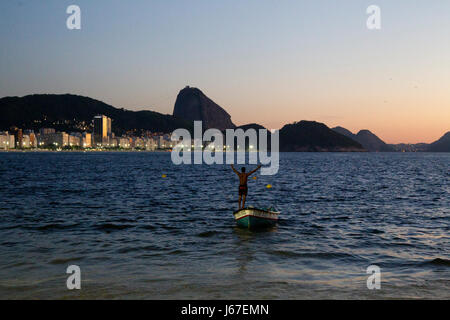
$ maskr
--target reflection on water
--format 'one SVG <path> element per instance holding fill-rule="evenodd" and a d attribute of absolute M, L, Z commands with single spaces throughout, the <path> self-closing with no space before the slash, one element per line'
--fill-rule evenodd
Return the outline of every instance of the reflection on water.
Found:
<path fill-rule="evenodd" d="M 243 298 L 252 299 L 347 298 L 450 298 L 450 215 L 449 154 L 394 154 L 298 153 L 281 155 L 280 170 L 277 176 L 261 176 L 249 182 L 249 204 L 258 207 L 274 206 L 282 212 L 277 228 L 257 232 L 236 228 L 232 215 L 237 205 L 236 178 L 228 166 L 173 166 L 170 161 L 170 153 L 1 153 L 0 158 L 0 215 L 0 298 L 64 298 L 206 299 Z M 82 272 L 82 290 L 75 292 L 66 290 L 66 267 L 71 264 L 80 265 Z M 366 268 L 372 264 L 380 265 L 382 272 L 382 290 L 368 291 Z M 270 182 L 272 189 L 264 188 Z"/>

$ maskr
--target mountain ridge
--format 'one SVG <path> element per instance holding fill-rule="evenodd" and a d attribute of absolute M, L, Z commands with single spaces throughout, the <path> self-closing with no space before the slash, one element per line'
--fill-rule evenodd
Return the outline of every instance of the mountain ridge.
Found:
<path fill-rule="evenodd" d="M 117 134 L 131 133 L 139 134 L 139 131 L 147 131 L 169 133 L 178 128 L 186 128 L 192 132 L 193 126 L 192 120 L 181 117 L 148 110 L 134 111 L 118 108 L 98 100 L 85 96 L 70 94 L 32 94 L 21 97 L 13 96 L 0 98 L 0 130 L 8 130 L 14 126 L 25 129 L 32 129 L 36 130 L 45 127 L 52 127 L 59 131 L 92 131 L 92 120 L 95 115 L 103 114 L 111 118 L 113 123 L 113 131 Z M 360 130 L 356 135 L 342 127 L 329 128 L 323 123 L 302 120 L 298 122 L 287 124 L 280 129 L 280 151 L 360 151 L 413 151 L 450 152 L 450 132 L 445 133 L 439 140 L 429 144 L 406 144 L 388 145 L 369 130 Z M 231 121 L 231 116 L 222 108 L 209 98 L 204 96 L 210 104 L 219 108 L 212 107 L 213 112 L 205 113 L 210 121 L 208 126 L 212 126 L 215 115 L 214 108 L 221 115 L 219 121 L 224 129 L 231 127 L 245 129 L 252 128 L 257 130 L 265 127 L 255 123 L 237 126 Z M 186 90 L 204 95 L 199 89 L 187 87 L 180 91 Z M 342 140 L 342 136 L 350 140 Z"/>
<path fill-rule="evenodd" d="M 427 150 L 427 151 L 432 152 L 450 152 L 450 131 L 446 133 L 441 137 L 441 138 L 434 142 L 428 145 Z"/>
<path fill-rule="evenodd" d="M 331 129 L 324 124 L 319 122 L 302 120 L 302 121 L 292 123 L 284 126 L 280 130 L 280 151 L 292 151 L 305 152 L 318 151 L 322 152 L 327 151 L 332 151 L 336 152 L 343 151 L 366 151 L 361 144 Z"/>
<path fill-rule="evenodd" d="M 0 129 L 7 130 L 13 126 L 36 130 L 42 127 L 52 127 L 58 130 L 65 131 L 81 131 L 91 128 L 91 123 L 94 116 L 99 114 L 103 114 L 111 118 L 113 122 L 114 132 L 120 134 L 132 130 L 150 130 L 156 132 L 170 132 L 178 128 L 184 128 L 192 130 L 192 123 L 175 117 L 148 110 L 134 111 L 114 107 L 101 101 L 86 96 L 67 94 L 34 94 L 21 97 L 5 97 L 0 99 L 0 112 L 4 115 L 0 119 Z"/>
<path fill-rule="evenodd" d="M 331 129 L 350 138 L 359 143 L 367 150 L 371 152 L 391 152 L 395 151 L 393 147 L 387 144 L 377 136 L 367 129 L 360 130 L 357 134 L 353 134 L 349 129 L 338 126 Z"/>

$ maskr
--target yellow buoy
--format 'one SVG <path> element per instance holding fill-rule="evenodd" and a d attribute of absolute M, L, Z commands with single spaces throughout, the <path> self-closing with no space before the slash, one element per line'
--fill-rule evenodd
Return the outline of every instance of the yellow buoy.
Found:
<path fill-rule="evenodd" d="M 269 189 L 273 187 L 271 186 L 273 185 L 269 184 L 265 187 Z"/>
<path fill-rule="evenodd" d="M 253 176 L 253 180 L 256 180 L 257 179 L 256 175 L 254 178 Z"/>
<path fill-rule="evenodd" d="M 167 176 L 168 175 L 164 174 L 163 173 L 162 178 L 166 178 Z"/>

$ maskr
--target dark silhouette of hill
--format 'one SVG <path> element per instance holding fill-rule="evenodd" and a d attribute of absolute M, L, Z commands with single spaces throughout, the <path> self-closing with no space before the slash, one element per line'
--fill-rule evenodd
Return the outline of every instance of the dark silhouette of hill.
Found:
<path fill-rule="evenodd" d="M 112 130 L 117 134 L 121 134 L 127 131 L 136 130 L 148 130 L 154 132 L 163 132 L 168 133 L 178 128 L 186 128 L 192 131 L 192 123 L 172 116 L 150 111 L 131 111 L 123 109 L 119 109 L 100 101 L 88 97 L 66 94 L 62 95 L 46 94 L 41 95 L 30 95 L 22 97 L 7 97 L 0 99 L 0 112 L 2 116 L 0 119 L 0 129 L 7 130 L 12 126 L 16 126 L 20 128 L 37 129 L 44 127 L 51 127 L 63 131 L 83 131 L 82 126 L 90 126 L 94 116 L 100 114 L 106 115 L 112 119 Z"/>
<path fill-rule="evenodd" d="M 225 110 L 205 95 L 200 89 L 187 86 L 179 92 L 174 107 L 173 115 L 179 118 L 191 121 L 199 120 L 203 122 L 203 129 L 214 128 L 221 130 L 229 128 L 235 128 L 230 116 Z"/>
<path fill-rule="evenodd" d="M 103 102 L 87 97 L 68 94 L 60 95 L 49 94 L 31 95 L 20 97 L 6 97 L 0 99 L 0 130 L 8 130 L 13 126 L 25 129 L 39 129 L 43 127 L 50 127 L 60 131 L 92 131 L 92 120 L 95 115 L 104 114 L 112 119 L 113 132 L 119 135 L 133 131 L 138 134 L 142 131 L 162 132 L 169 133 L 178 128 L 186 128 L 192 132 L 194 119 L 204 121 L 203 129 L 214 127 L 223 130 L 229 128 L 236 128 L 227 112 L 202 93 L 199 89 L 187 87 L 179 92 L 173 113 L 179 116 L 166 115 L 151 111 L 132 111 L 116 108 Z M 368 130 L 361 130 L 356 135 L 344 128 L 338 127 L 331 129 L 324 124 L 312 121 L 302 121 L 286 125 L 279 131 L 280 137 L 280 151 L 417 151 L 450 152 L 450 131 L 437 141 L 429 145 L 424 144 L 408 145 L 388 145 Z M 246 130 L 253 127 L 257 132 L 265 127 L 255 123 L 237 127 Z M 268 147 L 270 151 L 270 134 L 268 134 Z"/>
<path fill-rule="evenodd" d="M 249 129 L 253 129 L 256 131 L 257 139 L 257 146 L 255 146 L 255 149 L 259 148 L 260 144 L 259 135 L 259 130 L 262 129 L 267 130 L 264 126 L 254 123 L 250 123 L 252 124 L 247 124 L 236 127 L 236 129 L 241 129 L 245 131 Z M 271 133 L 268 129 L 267 133 L 267 137 L 266 146 L 268 151 L 272 150 L 271 149 Z M 250 146 L 248 140 L 249 139 L 246 139 L 245 144 L 245 148 L 247 151 L 250 150 Z M 235 149 L 237 146 L 237 141 L 235 138 Z"/>
<path fill-rule="evenodd" d="M 360 130 L 356 135 L 347 129 L 339 126 L 332 129 L 337 132 L 350 138 L 359 143 L 367 150 L 373 152 L 391 152 L 395 151 L 393 147 L 387 144 L 369 130 Z"/>
<path fill-rule="evenodd" d="M 294 123 L 285 125 L 280 131 L 280 151 L 285 151 L 289 152 L 294 151 L 365 151 L 361 144 L 339 133 L 328 128 L 325 124 L 313 121 L 301 121 Z"/>
<path fill-rule="evenodd" d="M 338 126 L 331 129 L 337 132 L 350 138 L 354 139 L 355 135 L 352 132 L 345 128 Z"/>
<path fill-rule="evenodd" d="M 356 137 L 356 141 L 360 143 L 366 149 L 370 151 L 389 152 L 390 152 L 394 151 L 392 147 L 387 144 L 377 136 L 368 130 L 361 130 L 357 133 Z"/>
<path fill-rule="evenodd" d="M 432 152 L 450 152 L 450 131 L 446 133 L 440 138 L 440 139 L 428 145 L 427 151 Z"/>
<path fill-rule="evenodd" d="M 252 124 L 247 124 L 236 127 L 236 129 L 240 129 L 239 128 L 244 130 L 244 131 L 248 129 L 253 129 L 257 131 L 257 133 L 259 129 L 267 129 L 263 126 L 255 123 L 250 123 Z"/>

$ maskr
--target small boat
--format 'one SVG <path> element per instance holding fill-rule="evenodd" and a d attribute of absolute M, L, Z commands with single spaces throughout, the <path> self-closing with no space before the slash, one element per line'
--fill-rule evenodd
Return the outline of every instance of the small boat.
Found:
<path fill-rule="evenodd" d="M 246 228 L 258 228 L 271 227 L 275 225 L 278 220 L 278 215 L 279 217 L 280 212 L 273 210 L 272 208 L 268 209 L 261 209 L 249 207 L 248 208 L 244 208 L 234 212 L 233 214 L 238 226 Z"/>

